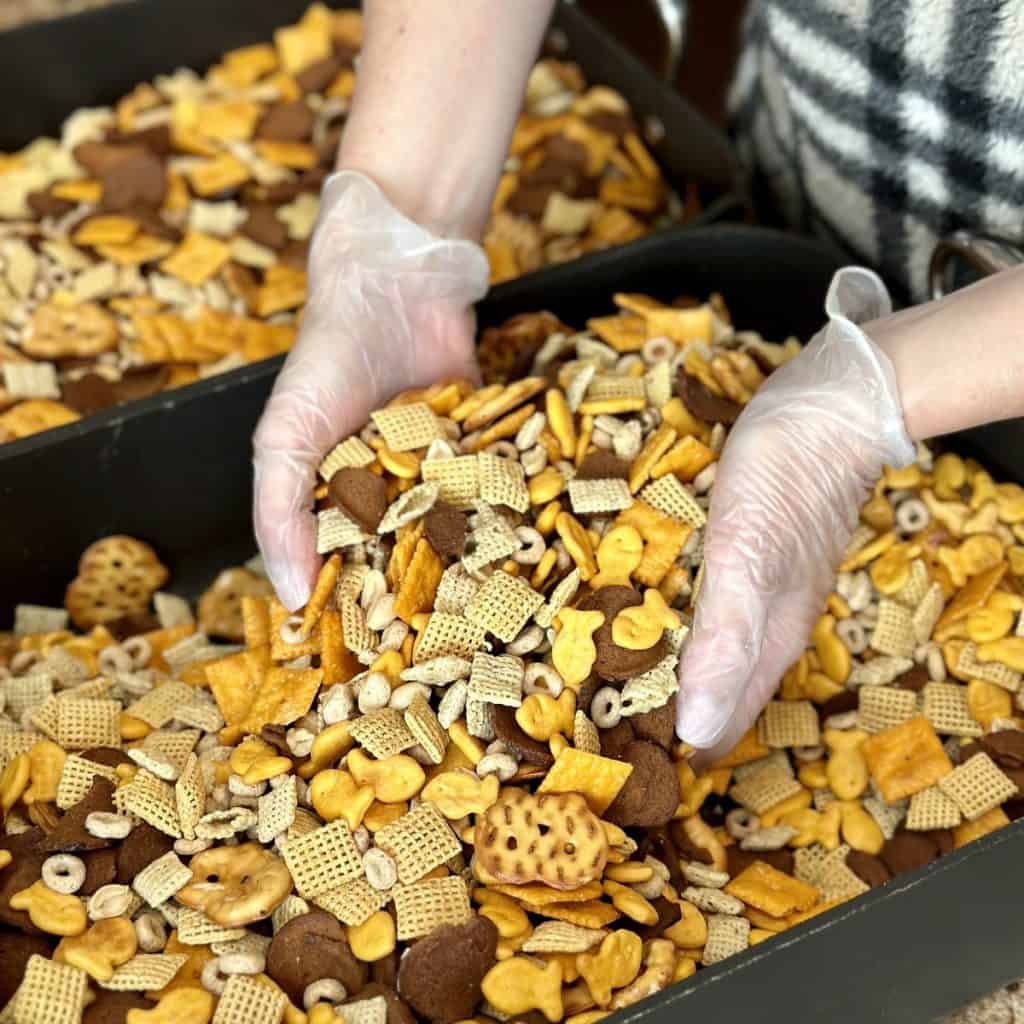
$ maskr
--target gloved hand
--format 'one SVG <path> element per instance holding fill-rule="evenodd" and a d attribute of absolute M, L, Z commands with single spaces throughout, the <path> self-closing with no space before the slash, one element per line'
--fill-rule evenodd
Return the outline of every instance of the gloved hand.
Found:
<path fill-rule="evenodd" d="M 447 376 L 475 376 L 473 303 L 486 292 L 489 268 L 481 247 L 469 241 L 441 239 L 398 212 L 372 180 L 348 170 L 333 175 L 325 182 L 308 264 L 309 297 L 300 334 L 279 375 L 254 437 L 254 524 L 267 571 L 281 601 L 292 611 L 306 603 L 320 560 L 315 551 L 316 524 L 311 512 L 315 473 L 323 456 L 340 440 L 360 429 L 371 411 L 402 389 L 427 385 Z"/>
<path fill-rule="evenodd" d="M 680 738 L 702 748 L 714 748 L 704 759 L 726 753 L 755 720 L 791 663 L 798 657 L 823 606 L 861 506 L 885 465 L 902 466 L 914 460 L 914 448 L 906 431 L 895 374 L 889 358 L 857 326 L 891 313 L 891 301 L 879 277 L 864 268 L 846 268 L 835 275 L 825 303 L 829 321 L 802 353 L 771 375 L 742 413 L 730 435 L 717 470 L 705 546 L 705 573 L 691 634 L 681 662 L 677 728 Z"/>

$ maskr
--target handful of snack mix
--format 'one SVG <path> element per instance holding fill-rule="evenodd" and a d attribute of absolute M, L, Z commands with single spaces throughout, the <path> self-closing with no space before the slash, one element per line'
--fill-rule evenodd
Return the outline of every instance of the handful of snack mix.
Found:
<path fill-rule="evenodd" d="M 521 1019 L 530 1013 L 587 1024 L 993 830 L 1024 813 L 1024 744 L 1018 695 L 1024 666 L 1024 489 L 995 483 L 977 464 L 922 449 L 916 466 L 885 474 L 864 511 L 826 610 L 759 722 L 728 756 L 698 775 L 673 735 L 676 665 L 700 584 L 701 542 L 717 458 L 730 424 L 765 376 L 797 350 L 733 329 L 722 303 L 664 305 L 640 295 L 616 295 L 619 311 L 576 332 L 546 313 L 519 317 L 485 336 L 493 380 L 510 348 L 531 375 L 475 390 L 457 380 L 399 396 L 325 456 L 316 498 L 323 567 L 307 607 L 290 616 L 253 566 L 225 571 L 200 599 L 198 623 L 188 603 L 162 590 L 168 575 L 151 546 L 124 536 L 101 539 L 85 552 L 64 609 L 19 606 L 14 631 L 0 641 L 3 704 L 0 862 L 0 1004 L 14 1024 L 108 1019 L 261 1024 L 393 1024 Z"/>
<path fill-rule="evenodd" d="M 0 443 L 61 425 L 102 409 L 279 354 L 292 345 L 306 295 L 305 265 L 322 182 L 332 168 L 354 89 L 354 66 L 362 35 L 360 14 L 313 4 L 298 24 L 277 30 L 273 42 L 230 51 L 202 77 L 185 68 L 140 85 L 112 107 L 80 109 L 65 121 L 60 139 L 40 138 L 19 152 L 0 156 Z M 542 59 L 533 71 L 485 242 L 495 282 L 640 235 L 695 211 L 695 191 L 685 209 L 662 179 L 623 97 L 604 86 L 587 87 L 576 64 Z"/>

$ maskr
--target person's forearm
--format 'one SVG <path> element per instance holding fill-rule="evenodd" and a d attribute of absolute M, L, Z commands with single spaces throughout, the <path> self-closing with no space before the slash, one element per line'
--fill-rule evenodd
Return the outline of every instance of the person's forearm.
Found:
<path fill-rule="evenodd" d="M 1024 415 L 1024 266 L 990 277 L 941 300 L 924 304 L 863 326 L 866 333 L 888 354 L 895 368 L 907 431 L 912 439 L 919 440 L 989 422 Z"/>
<path fill-rule="evenodd" d="M 484 228 L 532 63 L 555 0 L 364 0 L 364 42 L 353 103 L 339 151 L 337 168 L 361 171 L 375 181 L 396 206 L 413 219 L 442 235 L 478 239 Z"/>

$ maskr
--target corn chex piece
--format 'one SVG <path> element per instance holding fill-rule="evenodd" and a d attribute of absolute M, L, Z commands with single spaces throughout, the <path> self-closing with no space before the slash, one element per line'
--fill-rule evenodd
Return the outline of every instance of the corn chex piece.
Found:
<path fill-rule="evenodd" d="M 572 510 L 576 515 L 593 514 L 602 514 L 620 511 L 631 506 L 634 499 L 625 480 L 617 478 L 603 479 L 571 480 L 568 488 Z"/>
<path fill-rule="evenodd" d="M 80 757 L 71 753 L 65 759 L 57 789 L 56 798 L 57 806 L 62 810 L 68 810 L 81 800 L 90 790 L 96 777 L 102 777 L 113 783 L 117 784 L 118 776 L 114 769 Z"/>
<path fill-rule="evenodd" d="M 936 785 L 911 796 L 905 826 L 910 831 L 930 831 L 936 829 L 956 828 L 961 822 L 963 817 L 957 804 Z"/>
<path fill-rule="evenodd" d="M 525 471 L 520 463 L 486 453 L 480 453 L 478 457 L 479 493 L 481 499 L 494 506 L 504 506 L 524 514 L 529 509 L 530 499 L 525 480 Z"/>
<path fill-rule="evenodd" d="M 114 991 L 141 991 L 159 990 L 166 986 L 189 957 L 181 954 L 138 954 L 115 970 L 114 974 L 109 980 L 100 983 L 102 988 Z"/>
<path fill-rule="evenodd" d="M 278 987 L 263 983 L 253 976 L 233 975 L 228 978 L 223 992 L 220 996 L 211 1024 L 279 1024 L 288 1002 L 287 997 Z"/>
<path fill-rule="evenodd" d="M 600 756 L 601 749 L 599 732 L 596 726 L 583 711 L 576 711 L 574 718 L 574 726 L 572 738 L 573 747 L 584 752 Z"/>
<path fill-rule="evenodd" d="M 729 795 L 739 804 L 751 812 L 760 815 L 775 805 L 801 791 L 801 784 L 790 775 L 773 765 L 770 765 L 734 784 L 729 791 Z"/>
<path fill-rule="evenodd" d="M 295 883 L 298 894 L 304 898 L 313 900 L 325 893 L 335 890 L 363 874 L 361 858 L 349 828 L 343 819 L 338 819 L 311 832 L 288 841 L 282 848 L 282 855 Z"/>
<path fill-rule="evenodd" d="M 433 764 L 441 764 L 448 744 L 448 734 L 439 722 L 436 714 L 427 701 L 418 694 L 404 712 L 404 722 L 417 743 L 424 751 Z"/>
<path fill-rule="evenodd" d="M 140 769 L 129 784 L 122 786 L 115 791 L 114 798 L 115 805 L 121 813 L 131 813 L 173 838 L 181 838 L 181 830 L 177 810 L 177 803 L 174 788 L 145 769 Z"/>
<path fill-rule="evenodd" d="M 551 627 L 557 614 L 574 599 L 579 588 L 581 580 L 579 569 L 574 567 L 552 590 L 547 602 L 535 613 L 534 617 L 537 623 L 546 629 Z"/>
<path fill-rule="evenodd" d="M 846 856 L 851 851 L 848 845 L 842 844 L 834 851 L 827 850 L 822 844 L 815 842 L 806 847 L 799 848 L 794 851 L 794 878 L 816 888 L 820 887 L 820 880 L 831 863 L 836 862 L 845 864 Z"/>
<path fill-rule="evenodd" d="M 511 643 L 544 603 L 544 596 L 538 593 L 522 578 L 513 576 L 499 569 L 494 572 L 480 588 L 466 606 L 466 617 L 482 626 L 505 643 Z"/>
<path fill-rule="evenodd" d="M 603 928 L 587 928 L 560 921 L 545 921 L 537 926 L 522 947 L 524 953 L 581 953 L 589 950 L 601 942 L 607 933 Z"/>
<path fill-rule="evenodd" d="M 463 923 L 472 916 L 468 889 L 463 878 L 459 876 L 449 876 L 443 878 L 423 880 L 407 885 L 397 885 L 393 891 L 397 921 L 397 938 L 402 941 L 422 937 L 441 925 L 450 924 L 455 925 Z"/>
<path fill-rule="evenodd" d="M 914 663 L 912 658 L 899 658 L 887 656 L 881 656 L 864 663 L 855 665 L 850 674 L 847 684 L 852 687 L 867 686 L 880 686 L 889 684 L 911 669 Z"/>
<path fill-rule="evenodd" d="M 295 813 L 298 805 L 296 777 L 290 774 L 282 784 L 270 790 L 259 798 L 257 807 L 258 819 L 257 839 L 262 843 L 270 843 L 277 836 L 287 832 L 295 820 Z"/>
<path fill-rule="evenodd" d="M 629 680 L 623 687 L 621 693 L 621 713 L 624 718 L 648 712 L 664 706 L 679 689 L 677 670 L 678 655 L 670 654 L 651 669 Z"/>
<path fill-rule="evenodd" d="M 832 857 L 826 863 L 820 873 L 816 886 L 820 891 L 822 898 L 825 902 L 842 901 L 854 898 L 868 891 L 871 888 L 842 861 Z"/>
<path fill-rule="evenodd" d="M 402 713 L 393 708 L 385 707 L 354 719 L 350 727 L 350 736 L 375 758 L 382 760 L 404 751 L 415 745 L 415 739 L 407 727 Z"/>
<path fill-rule="evenodd" d="M 884 598 L 879 603 L 877 621 L 870 640 L 871 647 L 880 653 L 898 657 L 911 657 L 915 646 L 915 642 L 911 611 L 896 601 Z"/>
<path fill-rule="evenodd" d="M 930 722 L 937 733 L 941 734 L 966 737 L 977 737 L 985 733 L 982 725 L 973 718 L 969 710 L 966 687 L 953 683 L 929 682 L 921 690 L 922 702 L 922 714 Z"/>
<path fill-rule="evenodd" d="M 319 473 L 324 482 L 329 482 L 332 476 L 342 468 L 363 468 L 373 463 L 376 457 L 374 452 L 358 436 L 351 436 L 335 446 L 322 462 L 319 468 Z"/>
<path fill-rule="evenodd" d="M 821 738 L 818 716 L 814 705 L 809 701 L 786 701 L 776 700 L 766 705 L 759 727 L 759 739 L 768 746 L 774 748 L 785 748 L 799 746 L 816 746 Z"/>
<path fill-rule="evenodd" d="M 925 592 L 914 609 L 911 618 L 912 627 L 915 642 L 919 644 L 927 642 L 931 637 L 935 626 L 942 614 L 945 604 L 945 600 L 942 588 L 939 583 L 932 583 Z"/>
<path fill-rule="evenodd" d="M 330 553 L 336 549 L 360 544 L 366 539 L 366 535 L 359 526 L 335 506 L 320 511 L 317 515 L 317 553 L 322 554 Z"/>
<path fill-rule="evenodd" d="M 956 666 L 956 672 L 962 676 L 980 679 L 1015 693 L 1021 688 L 1022 674 L 1006 665 L 999 662 L 981 662 L 977 657 L 977 645 L 969 641 L 962 647 Z"/>
<path fill-rule="evenodd" d="M 358 926 L 387 904 L 391 897 L 390 892 L 379 890 L 372 887 L 363 876 L 346 883 L 338 888 L 317 896 L 313 902 L 322 909 L 332 914 L 343 923 L 350 926 Z"/>
<path fill-rule="evenodd" d="M 981 752 L 974 755 L 939 781 L 939 787 L 957 806 L 967 821 L 974 821 L 1016 795 L 1017 785 L 1005 775 L 986 753 Z"/>
<path fill-rule="evenodd" d="M 191 871 L 181 861 L 175 852 L 171 851 L 154 861 L 135 876 L 132 886 L 150 907 L 156 907 L 165 902 L 191 881 Z"/>
<path fill-rule="evenodd" d="M 507 655 L 494 656 L 479 651 L 473 658 L 469 680 L 468 696 L 471 700 L 514 707 L 520 706 L 522 702 L 522 688 L 525 668 L 521 658 Z"/>
<path fill-rule="evenodd" d="M 912 691 L 889 686 L 863 686 L 858 692 L 859 697 L 858 712 L 858 727 L 870 733 L 876 733 L 914 717 L 917 712 L 917 695 Z"/>
<path fill-rule="evenodd" d="M 176 930 L 178 941 L 186 945 L 209 945 L 216 941 L 225 942 L 241 939 L 246 933 L 244 928 L 226 928 L 211 922 L 201 910 L 181 906 L 178 910 Z"/>
<path fill-rule="evenodd" d="M 66 750 L 82 750 L 98 746 L 121 747 L 120 720 L 122 704 L 111 700 L 85 700 L 63 699 L 57 702 L 57 718 L 56 741 Z"/>
<path fill-rule="evenodd" d="M 33 954 L 29 959 L 20 985 L 13 999 L 13 1021 L 17 1024 L 27 1024 L 46 1021 L 50 1024 L 80 1024 L 88 991 L 89 977 L 83 970 Z"/>
<path fill-rule="evenodd" d="M 707 514 L 689 491 L 674 474 L 666 474 L 643 488 L 639 495 L 640 499 L 662 514 L 699 529 L 707 524 Z"/>
<path fill-rule="evenodd" d="M 432 803 L 424 802 L 392 823 L 377 831 L 375 837 L 376 845 L 394 858 L 397 867 L 399 880 L 403 885 L 418 881 L 433 869 L 443 864 L 461 852 L 461 842 L 439 810 Z"/>
<path fill-rule="evenodd" d="M 710 914 L 707 920 L 707 938 L 701 959 L 702 964 L 707 965 L 714 964 L 748 948 L 751 923 L 745 918 L 720 914 Z"/>
<path fill-rule="evenodd" d="M 371 419 L 379 430 L 388 448 L 396 452 L 406 452 L 428 447 L 433 440 L 445 438 L 444 428 L 430 407 L 425 402 L 416 402 L 408 404 L 388 407 L 371 412 Z"/>
<path fill-rule="evenodd" d="M 462 616 L 451 615 L 435 611 L 431 616 L 414 650 L 414 663 L 419 664 L 444 656 L 454 656 L 460 658 L 470 659 L 475 652 L 487 646 L 484 627 Z"/>
<path fill-rule="evenodd" d="M 437 482 L 440 486 L 439 499 L 461 511 L 472 507 L 480 495 L 479 459 L 474 454 L 445 459 L 427 459 L 421 465 L 421 477 L 424 482 Z"/>

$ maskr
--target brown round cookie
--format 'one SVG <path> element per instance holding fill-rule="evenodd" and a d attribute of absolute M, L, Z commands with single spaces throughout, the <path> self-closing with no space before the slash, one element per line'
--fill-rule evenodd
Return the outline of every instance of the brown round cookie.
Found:
<path fill-rule="evenodd" d="M 400 957 L 396 949 L 386 956 L 370 964 L 370 978 L 373 983 L 377 983 L 393 990 L 397 989 L 397 976 Z"/>
<path fill-rule="evenodd" d="M 1024 768 L 1024 733 L 1016 730 L 1005 730 L 1000 732 L 992 733 L 982 737 L 979 742 L 984 751 L 1003 769 L 1017 769 Z"/>
<path fill-rule="evenodd" d="M 611 479 L 619 479 L 628 480 L 630 472 L 630 463 L 608 451 L 598 450 L 586 455 L 578 468 L 575 479 L 580 480 Z"/>
<path fill-rule="evenodd" d="M 114 882 L 117 876 L 117 851 L 111 848 L 78 853 L 86 868 L 85 880 L 77 893 L 81 896 L 90 896 L 103 886 Z"/>
<path fill-rule="evenodd" d="M 29 959 L 35 954 L 50 959 L 52 951 L 50 943 L 41 936 L 27 935 L 5 928 L 0 930 L 0 1004 L 6 1005 L 21 983 Z"/>
<path fill-rule="evenodd" d="M 170 369 L 166 364 L 157 366 L 144 366 L 128 368 L 123 373 L 121 379 L 113 383 L 112 386 L 116 402 L 132 401 L 152 396 L 164 390 L 170 378 Z"/>
<path fill-rule="evenodd" d="M 900 831 L 891 839 L 886 842 L 879 855 L 885 866 L 893 877 L 916 869 L 929 863 L 940 855 L 939 845 L 928 833 Z"/>
<path fill-rule="evenodd" d="M 173 840 L 149 824 L 143 822 L 133 828 L 117 849 L 117 883 L 130 885 L 136 876 L 146 867 L 173 849 Z"/>
<path fill-rule="evenodd" d="M 681 919 L 681 912 L 678 905 L 662 897 L 657 897 L 649 901 L 658 914 L 658 921 L 651 925 L 632 925 L 633 930 L 637 932 L 644 941 L 660 937 L 665 930 Z"/>
<path fill-rule="evenodd" d="M 599 730 L 599 738 L 602 756 L 618 759 L 622 759 L 626 747 L 636 739 L 630 719 L 624 717 L 613 727 Z"/>
<path fill-rule="evenodd" d="M 375 532 L 388 507 L 386 483 L 383 478 L 364 468 L 356 467 L 343 467 L 333 474 L 328 485 L 328 499 L 366 532 L 371 533 Z"/>
<path fill-rule="evenodd" d="M 700 380 L 681 369 L 676 379 L 676 392 L 689 412 L 696 418 L 708 423 L 721 423 L 729 425 L 735 422 L 743 408 L 731 400 L 714 395 Z"/>
<path fill-rule="evenodd" d="M 629 720 L 636 738 L 653 742 L 666 749 L 670 748 L 674 739 L 675 731 L 676 696 L 673 695 L 665 705 L 642 714 L 630 716 Z"/>
<path fill-rule="evenodd" d="M 615 644 L 612 637 L 612 625 L 615 618 L 622 609 L 638 606 L 644 602 L 639 592 L 630 586 L 613 585 L 604 587 L 584 596 L 576 606 L 583 611 L 596 610 L 601 611 L 605 617 L 604 623 L 594 634 L 593 638 L 597 652 L 593 670 L 605 681 L 622 682 L 647 671 L 663 660 L 668 651 L 667 641 L 663 635 L 651 648 L 643 650 L 631 650 Z"/>
<path fill-rule="evenodd" d="M 155 208 L 160 206 L 166 193 L 167 177 L 164 162 L 157 156 L 141 147 L 130 147 L 138 152 L 113 164 L 101 176 L 103 209 L 114 211 L 126 211 L 138 203 Z"/>
<path fill-rule="evenodd" d="M 30 935 L 42 935 L 42 931 L 33 924 L 27 911 L 11 909 L 9 905 L 10 898 L 16 893 L 27 888 L 40 879 L 42 866 L 49 855 L 41 847 L 44 835 L 40 828 L 31 828 L 20 834 L 0 836 L 0 848 L 9 852 L 12 857 L 12 863 L 0 871 L 0 923 Z"/>
<path fill-rule="evenodd" d="M 88 373 L 77 379 L 64 379 L 61 383 L 61 401 L 82 415 L 89 415 L 111 407 L 119 401 L 113 384 L 105 378 L 95 373 Z"/>
<path fill-rule="evenodd" d="M 258 244 L 276 251 L 283 249 L 288 243 L 289 239 L 287 226 L 277 215 L 275 207 L 270 204 L 253 204 L 249 209 L 249 216 L 240 229 L 240 233 Z"/>
<path fill-rule="evenodd" d="M 892 876 L 885 864 L 879 857 L 856 850 L 850 850 L 846 857 L 846 866 L 864 882 L 872 888 L 882 885 L 889 881 Z"/>
<path fill-rule="evenodd" d="M 673 762 L 663 747 L 643 740 L 636 740 L 625 747 L 621 759 L 633 766 L 633 770 L 622 789 L 604 815 L 605 819 L 622 827 L 658 827 L 670 821 L 680 801 L 679 781 Z"/>
<path fill-rule="evenodd" d="M 341 58 L 331 55 L 308 65 L 295 76 L 295 80 L 302 92 L 307 93 L 321 93 L 332 83 L 344 66 Z"/>
<path fill-rule="evenodd" d="M 86 1008 L 82 1017 L 82 1024 L 125 1024 L 128 1011 L 133 1009 L 146 1010 L 152 1009 L 156 1004 L 153 1000 L 147 999 L 141 992 L 119 992 L 97 989 L 95 1000 Z"/>
<path fill-rule="evenodd" d="M 85 829 L 85 821 L 89 814 L 96 812 L 113 813 L 115 809 L 113 802 L 114 785 L 109 780 L 97 776 L 85 797 L 67 811 L 40 845 L 47 852 L 74 852 L 102 849 L 112 845 L 113 840 L 92 835 Z"/>
<path fill-rule="evenodd" d="M 496 738 L 503 741 L 511 752 L 524 762 L 546 768 L 554 764 L 554 758 L 548 745 L 534 739 L 524 732 L 515 719 L 515 708 L 502 705 L 491 705 L 492 725 Z"/>
<path fill-rule="evenodd" d="M 366 984 L 358 994 L 347 997 L 340 1005 L 345 1005 L 380 996 L 385 999 L 386 1011 L 386 1024 L 416 1024 L 416 1017 L 409 1006 L 393 988 L 379 982 L 371 981 Z"/>
<path fill-rule="evenodd" d="M 81 753 L 82 758 L 110 768 L 116 768 L 121 764 L 130 765 L 134 763 L 120 750 L 106 746 L 89 748 Z"/>
<path fill-rule="evenodd" d="M 315 116 L 307 103 L 302 99 L 275 104 L 269 108 L 257 125 L 255 136 L 260 139 L 284 142 L 306 142 L 312 134 L 315 121 Z"/>
<path fill-rule="evenodd" d="M 301 1005 L 305 988 L 314 981 L 327 978 L 341 981 L 349 995 L 359 994 L 366 982 L 367 974 L 366 965 L 356 960 L 351 951 L 341 924 L 330 914 L 317 910 L 295 917 L 281 928 L 274 937 L 267 954 L 266 972 L 285 992 L 294 1004 Z"/>
<path fill-rule="evenodd" d="M 439 499 L 424 517 L 424 535 L 434 549 L 442 558 L 454 560 L 462 557 L 465 548 L 468 520 L 466 514 Z"/>
<path fill-rule="evenodd" d="M 497 928 L 489 919 L 476 915 L 464 924 L 440 926 L 411 947 L 401 960 L 398 976 L 398 990 L 418 1014 L 436 1024 L 446 1024 L 471 1017 L 481 998 L 481 983 L 488 970 L 495 964 L 498 936 Z"/>
<path fill-rule="evenodd" d="M 788 849 L 783 849 L 772 851 L 749 851 L 741 850 L 739 846 L 734 844 L 726 847 L 727 867 L 729 873 L 733 878 L 757 861 L 761 861 L 781 872 L 792 875 L 795 864 L 794 853 Z"/>

